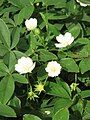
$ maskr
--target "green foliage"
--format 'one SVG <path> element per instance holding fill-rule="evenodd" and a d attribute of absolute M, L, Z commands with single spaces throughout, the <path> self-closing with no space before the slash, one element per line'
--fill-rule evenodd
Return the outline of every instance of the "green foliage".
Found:
<path fill-rule="evenodd" d="M 29 0 L 0 0 L 0 120 L 8 120 L 14 119 L 14 117 L 22 117 L 23 120 L 90 120 L 90 0 Z M 63 35 L 68 31 L 74 38 L 74 42 L 73 40 L 71 44 L 69 37 L 68 35 L 64 44 L 69 44 L 62 48 L 57 48 L 54 43 L 59 43 L 55 38 L 61 34 Z M 61 67 L 60 73 L 53 77 L 49 75 L 50 70 L 54 72 L 59 69 L 58 67 L 54 68 L 53 65 L 47 70 L 45 69 L 49 62 L 54 62 L 56 61 Z M 37 18 L 37 27 L 32 30 L 28 30 L 25 24 L 26 19 L 31 18 Z M 24 57 L 30 57 L 35 65 L 34 70 L 32 65 L 28 67 L 28 62 L 24 63 L 25 61 L 21 64 L 20 59 L 20 58 Z M 24 74 L 18 72 L 22 69 L 23 71 L 30 71 Z M 20 64 L 21 66 L 16 71 L 16 64 Z M 73 89 L 71 85 L 74 82 L 77 86 Z M 31 25 L 32 26 L 34 25 L 34 21 Z M 61 41 L 64 39 L 60 39 L 60 45 Z M 86 7 L 81 5 L 87 5 Z M 24 69 L 22 67 L 25 65 Z"/>
<path fill-rule="evenodd" d="M 64 120 L 62 119 L 67 120 L 69 119 L 69 113 L 66 107 L 65 109 L 61 109 L 54 115 L 53 120 Z"/>
<path fill-rule="evenodd" d="M 62 67 L 63 65 L 63 68 L 69 72 L 74 72 L 78 73 L 79 71 L 79 69 L 75 61 L 71 58 L 63 58 L 62 60 L 61 58 L 61 62 L 60 60 Z"/>
<path fill-rule="evenodd" d="M 28 80 L 23 76 L 19 74 L 15 73 L 13 74 L 12 75 L 14 79 L 14 81 L 21 82 L 19 83 L 27 84 L 28 82 Z"/>
<path fill-rule="evenodd" d="M 52 95 L 64 98 L 70 98 L 69 93 L 68 95 L 67 89 L 63 89 L 65 88 L 60 84 L 58 84 L 51 82 L 50 82 L 47 88 L 47 93 Z"/>
<path fill-rule="evenodd" d="M 6 45 L 9 49 L 10 47 L 10 42 L 11 44 L 10 39 L 10 33 L 7 26 L 6 26 L 5 22 L 1 19 L 0 20 L 0 33 L 2 37 L 1 41 L 4 45 L 5 43 L 5 47 Z"/>
<path fill-rule="evenodd" d="M 14 91 L 14 81 L 12 77 L 13 76 L 6 76 L 1 80 L 0 85 L 0 94 L 1 98 L 0 96 L 0 102 L 4 104 L 6 104 L 11 97 Z"/>
<path fill-rule="evenodd" d="M 38 117 L 33 115 L 27 114 L 25 115 L 24 116 L 24 120 L 42 120 Z"/>
<path fill-rule="evenodd" d="M 1 103 L 0 104 L 0 114 L 1 116 L 10 117 L 16 117 L 16 114 L 12 108 L 8 106 Z"/>

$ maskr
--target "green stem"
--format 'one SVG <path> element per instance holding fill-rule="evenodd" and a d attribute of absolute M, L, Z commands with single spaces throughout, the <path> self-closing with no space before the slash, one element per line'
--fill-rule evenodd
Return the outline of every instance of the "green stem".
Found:
<path fill-rule="evenodd" d="M 47 82 L 48 76 L 47 76 L 44 82 L 44 87 L 46 83 Z"/>
<path fill-rule="evenodd" d="M 75 83 L 77 83 L 77 74 L 75 74 Z"/>

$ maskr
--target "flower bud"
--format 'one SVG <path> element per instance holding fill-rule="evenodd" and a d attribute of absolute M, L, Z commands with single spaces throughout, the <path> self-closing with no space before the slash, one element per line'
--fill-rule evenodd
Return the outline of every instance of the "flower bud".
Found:
<path fill-rule="evenodd" d="M 75 83 L 73 83 L 70 85 L 71 91 L 75 91 L 77 87 L 79 84 Z"/>
<path fill-rule="evenodd" d="M 37 27 L 34 31 L 35 35 L 39 35 L 40 33 L 40 29 L 38 28 Z"/>

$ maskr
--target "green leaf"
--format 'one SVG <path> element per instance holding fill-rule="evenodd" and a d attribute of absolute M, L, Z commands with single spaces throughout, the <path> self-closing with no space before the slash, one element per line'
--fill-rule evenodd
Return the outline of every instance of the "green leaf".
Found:
<path fill-rule="evenodd" d="M 17 59 L 21 58 L 22 56 L 26 57 L 28 56 L 24 53 L 16 50 L 12 51 L 14 52 Z"/>
<path fill-rule="evenodd" d="M 79 52 L 79 56 L 82 58 L 86 58 L 84 57 L 88 58 L 90 55 L 90 44 L 86 44 L 88 45 L 85 45 L 81 51 Z M 87 41 L 86 40 L 86 42 L 87 42 Z"/>
<path fill-rule="evenodd" d="M 66 3 L 66 0 L 42 0 L 42 3 L 43 1 L 46 6 L 53 5 L 55 5 L 55 7 L 60 8 L 61 8 L 65 7 Z"/>
<path fill-rule="evenodd" d="M 1 42 L 0 44 L 0 56 L 4 56 L 8 51 L 8 50 Z"/>
<path fill-rule="evenodd" d="M 55 82 L 49 82 L 45 90 L 46 90 L 47 94 L 48 94 L 56 96 L 63 98 L 69 98 L 70 100 L 70 95 L 68 93 L 62 86 L 62 85 L 54 83 Z"/>
<path fill-rule="evenodd" d="M 46 27 L 47 32 L 48 30 L 48 20 L 46 16 L 42 13 L 40 13 L 40 14 L 42 18 L 45 23 Z"/>
<path fill-rule="evenodd" d="M 20 82 L 18 83 L 28 84 L 28 80 L 22 75 L 15 73 L 12 75 L 14 79 L 14 81 Z"/>
<path fill-rule="evenodd" d="M 38 43 L 36 38 L 33 32 L 31 30 L 29 38 L 30 39 L 29 48 L 26 52 L 26 53 L 28 56 L 32 55 L 35 51 L 37 47 L 37 45 Z"/>
<path fill-rule="evenodd" d="M 10 76 L 6 76 L 1 80 L 0 85 L 0 99 L 1 103 L 6 104 L 13 94 L 14 92 L 14 81 L 12 77 Z"/>
<path fill-rule="evenodd" d="M 64 58 L 60 60 L 60 65 L 61 63 L 62 68 L 69 72 L 74 72 L 78 73 L 79 72 L 79 68 L 75 61 L 73 60 L 75 59 L 69 58 Z"/>
<path fill-rule="evenodd" d="M 69 112 L 67 108 L 63 108 L 65 109 L 61 109 L 54 115 L 52 120 L 69 120 Z"/>
<path fill-rule="evenodd" d="M 77 43 L 82 45 L 89 44 L 90 42 L 90 40 L 86 38 L 78 38 L 75 43 Z"/>
<path fill-rule="evenodd" d="M 83 92 L 82 90 L 80 94 L 82 98 L 90 97 L 90 90 L 84 90 Z"/>
<path fill-rule="evenodd" d="M 83 21 L 90 22 L 90 16 L 85 13 L 84 14 L 82 20 Z"/>
<path fill-rule="evenodd" d="M 50 60 L 57 60 L 57 56 L 56 55 L 52 53 L 47 50 L 41 49 L 39 49 L 40 53 L 39 58 L 40 56 L 40 61 L 42 61 L 46 62 Z"/>
<path fill-rule="evenodd" d="M 76 104 L 72 107 L 73 109 L 73 111 L 78 111 L 82 116 L 83 112 L 83 103 L 84 105 L 83 100 L 80 99 L 77 103 L 78 104 Z"/>
<path fill-rule="evenodd" d="M 68 12 L 75 15 L 78 14 L 79 11 L 77 5 L 76 6 L 76 1 L 74 0 L 70 0 L 69 2 L 68 0 L 66 7 L 68 10 Z"/>
<path fill-rule="evenodd" d="M 8 72 L 9 74 L 9 69 L 7 67 L 4 63 L 0 61 L 0 77 L 5 76 Z"/>
<path fill-rule="evenodd" d="M 71 91 L 69 85 L 64 81 L 58 77 L 56 79 L 57 84 L 58 84 L 64 88 L 69 95 L 70 97 L 71 95 Z"/>
<path fill-rule="evenodd" d="M 40 66 L 37 72 L 37 77 L 39 81 L 45 80 L 47 76 L 47 74 L 45 70 L 45 65 L 41 65 L 43 66 Z"/>
<path fill-rule="evenodd" d="M 11 117 L 16 117 L 16 114 L 12 108 L 6 105 L 3 105 L 1 102 L 0 105 L 0 116 Z"/>
<path fill-rule="evenodd" d="M 8 104 L 9 105 L 13 107 L 18 110 L 22 109 L 21 108 L 21 102 L 19 98 L 15 96 L 14 95 L 14 99 L 13 97 Z"/>
<path fill-rule="evenodd" d="M 19 7 L 20 9 L 33 3 L 34 0 L 8 0 L 9 2 L 10 3 L 15 6 Z"/>
<path fill-rule="evenodd" d="M 23 120 L 42 120 L 40 118 L 34 115 L 26 114 L 25 116 L 24 114 Z"/>
<path fill-rule="evenodd" d="M 23 21 L 24 19 L 28 19 L 32 14 L 34 10 L 34 9 L 33 5 L 28 4 L 30 5 L 28 6 L 26 6 L 22 9 L 21 10 L 18 15 L 16 22 L 17 25 L 20 25 Z"/>
<path fill-rule="evenodd" d="M 4 0 L 0 0 L 0 6 L 3 4 Z"/>
<path fill-rule="evenodd" d="M 19 7 L 20 8 L 24 7 L 23 6 L 21 2 L 21 0 L 8 0 L 9 2 L 10 3 L 15 6 Z"/>
<path fill-rule="evenodd" d="M 14 12 L 18 11 L 19 9 L 17 7 L 13 6 L 14 7 L 10 7 L 6 8 L 8 7 L 5 8 L 0 11 L 0 15 L 7 13 Z"/>
<path fill-rule="evenodd" d="M 65 19 L 69 17 L 69 15 L 60 15 L 59 13 L 59 15 L 55 13 L 50 13 L 52 12 L 48 13 L 50 12 L 46 13 L 44 13 L 44 16 L 49 20 L 60 20 Z"/>
<path fill-rule="evenodd" d="M 4 57 L 4 62 L 8 67 L 10 72 L 13 72 L 15 69 L 16 59 L 15 54 L 11 51 L 7 53 Z"/>
<path fill-rule="evenodd" d="M 4 46 L 8 46 L 6 47 L 10 48 L 11 41 L 10 40 L 10 33 L 8 28 L 4 21 L 1 19 L 0 20 L 0 32 L 3 38 L 2 42 L 6 45 Z"/>
<path fill-rule="evenodd" d="M 11 48 L 12 50 L 15 46 L 16 48 L 16 46 L 18 43 L 20 38 L 20 34 L 21 28 L 17 27 L 16 26 L 13 30 L 12 35 L 12 43 Z"/>
<path fill-rule="evenodd" d="M 89 120 L 90 118 L 90 113 L 88 113 L 81 119 L 84 120 Z"/>
<path fill-rule="evenodd" d="M 48 28 L 50 32 L 54 34 L 56 36 L 60 34 L 56 26 L 51 24 L 50 23 L 48 27 L 50 28 Z"/>
<path fill-rule="evenodd" d="M 79 36 L 81 27 L 79 24 L 75 25 L 72 24 L 68 29 L 69 29 L 69 31 L 75 39 Z"/>
<path fill-rule="evenodd" d="M 59 110 L 63 108 L 67 108 L 65 107 L 69 108 L 71 106 L 72 102 L 70 99 L 59 98 L 55 101 L 54 106 L 54 113 L 55 113 Z"/>
<path fill-rule="evenodd" d="M 82 75 L 83 74 L 88 71 L 90 70 L 90 58 L 86 58 L 82 60 L 81 61 L 79 65 Z"/>

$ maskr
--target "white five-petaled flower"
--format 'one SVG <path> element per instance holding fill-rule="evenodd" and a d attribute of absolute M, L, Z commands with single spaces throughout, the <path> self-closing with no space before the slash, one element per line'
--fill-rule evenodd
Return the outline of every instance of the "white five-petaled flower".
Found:
<path fill-rule="evenodd" d="M 30 18 L 28 21 L 28 18 L 25 22 L 25 25 L 28 31 L 33 30 L 37 27 L 37 19 L 35 18 Z"/>
<path fill-rule="evenodd" d="M 57 43 L 54 45 L 58 48 L 62 48 L 67 46 L 71 44 L 74 40 L 74 37 L 70 34 L 72 33 L 66 32 L 64 35 L 60 34 L 60 35 L 56 37 L 56 40 L 60 43 Z"/>
<path fill-rule="evenodd" d="M 59 75 L 61 71 L 61 67 L 62 68 L 60 64 L 55 61 L 52 61 L 48 63 L 46 68 L 45 69 L 48 74 L 49 77 L 55 77 Z"/>
<path fill-rule="evenodd" d="M 76 0 L 80 5 L 84 7 L 89 6 L 90 6 L 90 4 L 86 4 L 81 2 L 78 0 Z"/>
<path fill-rule="evenodd" d="M 15 70 L 21 74 L 27 73 L 31 73 L 35 66 L 35 62 L 33 63 L 32 59 L 28 57 L 20 57 L 22 58 L 18 59 L 18 64 L 15 65 Z"/>

